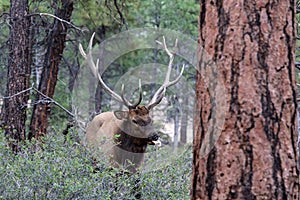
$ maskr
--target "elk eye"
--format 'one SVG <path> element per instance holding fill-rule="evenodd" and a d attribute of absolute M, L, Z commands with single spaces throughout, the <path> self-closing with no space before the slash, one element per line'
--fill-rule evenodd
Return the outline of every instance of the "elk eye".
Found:
<path fill-rule="evenodd" d="M 138 124 L 137 120 L 133 119 L 132 121 L 134 124 Z"/>

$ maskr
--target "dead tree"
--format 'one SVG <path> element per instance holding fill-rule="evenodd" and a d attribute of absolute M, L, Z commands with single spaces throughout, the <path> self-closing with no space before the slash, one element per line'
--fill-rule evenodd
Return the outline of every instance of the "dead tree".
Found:
<path fill-rule="evenodd" d="M 44 67 L 38 89 L 42 93 L 48 97 L 53 98 L 54 93 L 60 64 L 65 46 L 66 39 L 68 27 L 62 20 L 66 21 L 70 21 L 73 9 L 73 0 L 61 0 L 61 7 L 58 7 L 55 14 L 59 19 L 55 18 L 51 29 L 47 37 L 47 51 L 44 62 Z M 48 118 L 51 110 L 50 106 L 51 102 L 41 94 L 37 94 L 31 120 L 30 128 L 29 139 L 34 138 L 38 139 L 46 134 L 48 125 Z"/>

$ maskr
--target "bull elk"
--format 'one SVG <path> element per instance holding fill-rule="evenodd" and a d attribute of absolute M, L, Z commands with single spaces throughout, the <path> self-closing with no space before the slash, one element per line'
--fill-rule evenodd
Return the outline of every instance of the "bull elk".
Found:
<path fill-rule="evenodd" d="M 111 162 L 114 167 L 122 167 L 134 173 L 141 165 L 144 159 L 144 155 L 146 151 L 147 145 L 153 145 L 157 143 L 159 137 L 152 125 L 152 120 L 149 113 L 154 107 L 160 103 L 166 92 L 167 88 L 177 83 L 180 79 L 184 70 L 184 65 L 178 77 L 174 80 L 170 81 L 171 70 L 174 58 L 174 54 L 169 51 L 164 38 L 163 39 L 163 43 L 158 42 L 163 48 L 170 58 L 167 71 L 164 82 L 158 89 L 153 96 L 153 97 L 147 105 L 140 105 L 142 98 L 142 93 L 141 80 L 139 80 L 139 97 L 137 101 L 133 103 L 129 102 L 124 95 L 124 84 L 122 85 L 121 96 L 116 93 L 106 85 L 98 71 L 98 67 L 99 59 L 94 63 L 92 55 L 92 45 L 95 32 L 90 39 L 87 54 L 83 49 L 81 43 L 79 46 L 79 50 L 94 74 L 98 79 L 104 90 L 113 98 L 126 106 L 128 110 L 124 111 L 119 110 L 111 112 L 105 112 L 95 116 L 86 129 L 86 141 L 88 146 L 101 149 L 101 152 L 106 151 L 110 157 Z"/>

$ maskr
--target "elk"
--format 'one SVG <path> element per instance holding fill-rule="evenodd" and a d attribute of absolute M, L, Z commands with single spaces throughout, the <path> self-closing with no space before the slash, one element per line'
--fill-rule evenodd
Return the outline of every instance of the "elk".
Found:
<path fill-rule="evenodd" d="M 99 58 L 94 64 L 92 53 L 92 45 L 95 32 L 91 37 L 86 54 L 81 44 L 79 44 L 79 49 L 83 57 L 94 74 L 98 79 L 102 87 L 112 98 L 126 106 L 128 110 L 124 111 L 120 110 L 108 112 L 104 112 L 94 117 L 94 118 L 89 124 L 86 130 L 86 141 L 88 146 L 101 149 L 101 153 L 105 151 L 110 157 L 110 161 L 114 167 L 122 167 L 130 172 L 135 173 L 142 164 L 144 159 L 144 155 L 146 151 L 147 145 L 154 145 L 159 143 L 159 137 L 152 125 L 152 119 L 149 112 L 157 105 L 159 104 L 165 95 L 167 88 L 177 83 L 180 79 L 184 70 L 184 66 L 183 66 L 179 75 L 172 81 L 170 81 L 170 77 L 174 56 L 175 55 L 168 50 L 164 37 L 163 39 L 163 43 L 157 41 L 163 48 L 170 58 L 167 71 L 164 82 L 154 94 L 148 105 L 140 105 L 142 101 L 142 93 L 141 80 L 139 80 L 139 97 L 136 102 L 132 103 L 127 100 L 124 95 L 124 85 L 122 83 L 121 96 L 109 88 L 104 82 L 98 71 Z M 175 44 L 177 46 L 177 40 Z"/>

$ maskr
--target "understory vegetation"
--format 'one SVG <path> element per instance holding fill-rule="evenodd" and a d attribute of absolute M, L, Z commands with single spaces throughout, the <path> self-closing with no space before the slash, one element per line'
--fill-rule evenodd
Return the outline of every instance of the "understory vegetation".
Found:
<path fill-rule="evenodd" d="M 5 139 L 1 133 L 0 144 L 0 154 L 1 158 L 0 171 L 0 199 L 134 199 L 137 192 L 142 195 L 142 199 L 189 199 L 191 168 L 191 147 L 186 147 L 176 153 L 170 154 L 169 147 L 163 147 L 148 157 L 147 163 L 158 163 L 159 167 L 157 167 L 147 164 L 139 174 L 129 175 L 111 167 L 104 159 L 100 159 L 96 162 L 92 157 L 90 152 L 81 144 L 75 141 L 76 136 L 76 131 L 66 137 L 61 134 L 49 134 L 42 144 L 36 141 L 23 144 L 21 152 L 15 155 L 7 145 Z M 138 186 L 139 190 L 134 191 Z M 155 151 L 150 148 L 149 151 Z"/>

